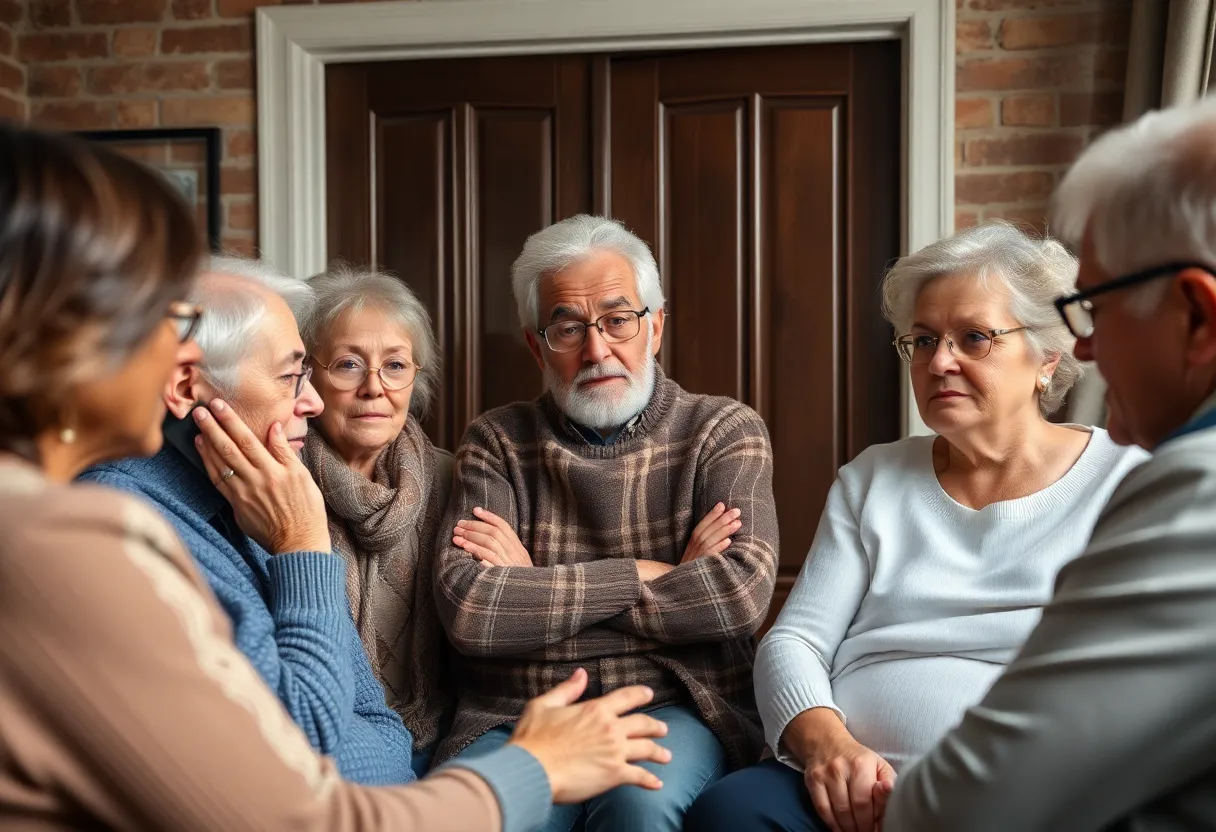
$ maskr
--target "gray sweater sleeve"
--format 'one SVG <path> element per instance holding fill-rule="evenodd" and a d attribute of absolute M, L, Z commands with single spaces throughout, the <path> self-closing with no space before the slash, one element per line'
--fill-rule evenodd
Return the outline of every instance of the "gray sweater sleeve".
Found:
<path fill-rule="evenodd" d="M 830 491 L 813 544 L 790 595 L 758 651 L 754 673 L 757 700 L 768 744 L 782 762 L 795 767 L 802 766 L 780 739 L 789 723 L 803 711 L 818 707 L 831 708 L 844 721 L 845 715 L 834 702 L 830 673 L 834 657 L 869 587 L 869 564 L 861 540 L 856 513 L 850 503 L 844 481 L 838 478 Z"/>
<path fill-rule="evenodd" d="M 899 776 L 883 825 L 884 832 L 932 829 L 947 832 L 982 829 L 1084 832 L 1101 829 L 1174 791 L 1216 764 L 1216 713 L 1211 704 L 1216 669 L 1216 439 L 1198 435 L 1172 443 L 1125 479 L 1102 514 L 1084 554 L 1060 572 L 1054 597 L 1024 648 L 984 698 L 927 756 Z"/>

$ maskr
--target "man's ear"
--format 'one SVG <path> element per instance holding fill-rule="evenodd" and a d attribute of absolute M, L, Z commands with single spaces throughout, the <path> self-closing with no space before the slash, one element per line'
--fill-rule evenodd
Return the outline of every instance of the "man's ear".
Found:
<path fill-rule="evenodd" d="M 1187 336 L 1188 344 L 1187 354 L 1192 364 L 1203 366 L 1216 364 L 1216 275 L 1198 268 L 1185 270 L 1178 275 L 1179 285 L 1188 305 L 1189 332 Z"/>
<path fill-rule="evenodd" d="M 175 368 L 172 375 L 166 385 L 164 393 L 164 402 L 169 412 L 179 419 L 185 418 L 197 402 L 203 399 L 201 372 L 196 364 L 181 364 Z"/>
<path fill-rule="evenodd" d="M 529 348 L 533 355 L 539 367 L 543 372 L 545 367 L 542 350 L 538 335 L 533 331 L 528 329 L 524 329 L 524 336 Z"/>
<path fill-rule="evenodd" d="M 650 313 L 653 318 L 654 337 L 652 347 L 652 354 L 657 355 L 661 349 L 665 320 L 665 309 L 659 309 L 658 311 Z"/>

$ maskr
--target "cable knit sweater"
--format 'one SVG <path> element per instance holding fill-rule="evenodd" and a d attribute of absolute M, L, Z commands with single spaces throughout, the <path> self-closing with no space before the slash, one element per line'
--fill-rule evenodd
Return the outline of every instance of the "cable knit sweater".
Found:
<path fill-rule="evenodd" d="M 1141 450 L 1116 446 L 1105 431 L 1096 429 L 1080 458 L 1060 480 L 1033 494 L 974 510 L 957 503 L 939 485 L 932 461 L 933 436 L 918 436 L 867 450 L 842 469 L 830 492 L 811 551 L 787 603 L 757 653 L 756 695 L 769 744 L 785 763 L 798 764 L 778 740 L 790 721 L 802 711 L 818 706 L 834 708 L 844 719 L 853 737 L 897 768 L 927 752 L 984 694 L 1036 625 L 1060 568 L 1081 552 L 1102 508 L 1123 475 L 1148 456 Z"/>

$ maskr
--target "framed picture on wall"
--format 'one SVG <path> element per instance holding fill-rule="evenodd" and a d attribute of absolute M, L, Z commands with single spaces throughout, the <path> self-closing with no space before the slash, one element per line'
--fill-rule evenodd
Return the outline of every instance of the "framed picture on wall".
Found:
<path fill-rule="evenodd" d="M 100 131 L 82 131 L 77 134 L 91 141 L 103 142 L 115 150 L 151 168 L 166 178 L 188 204 L 194 208 L 200 228 L 204 230 L 212 251 L 220 251 L 221 208 L 220 197 L 220 152 L 221 132 L 219 128 L 164 128 Z"/>

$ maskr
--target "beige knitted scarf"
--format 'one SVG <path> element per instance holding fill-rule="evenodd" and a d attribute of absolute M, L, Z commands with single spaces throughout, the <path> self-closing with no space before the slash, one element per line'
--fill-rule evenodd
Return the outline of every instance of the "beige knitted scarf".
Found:
<path fill-rule="evenodd" d="M 303 457 L 324 495 L 333 545 L 347 561 L 347 590 L 357 628 L 374 670 L 385 689 L 387 704 L 398 712 L 413 735 L 416 748 L 430 747 L 438 738 L 441 723 L 452 705 L 446 637 L 438 618 L 433 598 L 434 542 L 447 497 L 436 492 L 434 447 L 412 415 L 396 440 L 381 452 L 371 480 L 352 470 L 314 427 L 308 434 Z"/>

